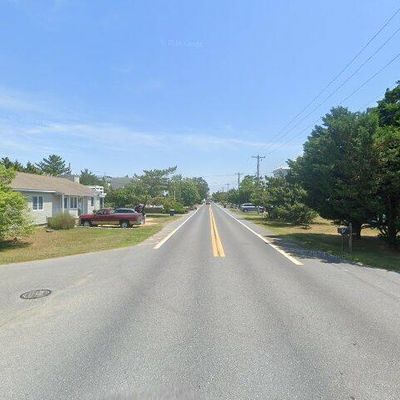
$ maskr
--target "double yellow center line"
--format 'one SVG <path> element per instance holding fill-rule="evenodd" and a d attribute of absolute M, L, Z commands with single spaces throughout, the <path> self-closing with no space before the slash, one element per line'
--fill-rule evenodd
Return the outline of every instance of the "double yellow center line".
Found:
<path fill-rule="evenodd" d="M 214 257 L 225 257 L 225 255 L 221 240 L 218 231 L 214 215 L 211 206 L 209 208 L 210 222 L 211 234 L 211 238 L 213 254 Z"/>

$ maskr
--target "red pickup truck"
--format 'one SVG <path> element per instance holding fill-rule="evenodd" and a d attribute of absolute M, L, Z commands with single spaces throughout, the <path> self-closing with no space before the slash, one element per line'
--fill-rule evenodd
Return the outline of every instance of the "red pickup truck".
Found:
<path fill-rule="evenodd" d="M 133 209 L 127 208 L 120 208 L 114 209 L 108 208 L 104 208 L 92 214 L 84 214 L 80 215 L 80 225 L 86 226 L 111 225 L 118 225 L 122 228 L 128 228 L 134 225 L 144 224 L 145 220 L 144 216 Z"/>

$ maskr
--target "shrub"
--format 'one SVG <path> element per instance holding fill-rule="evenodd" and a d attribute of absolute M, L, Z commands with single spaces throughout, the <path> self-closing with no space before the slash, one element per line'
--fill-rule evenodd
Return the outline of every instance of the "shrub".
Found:
<path fill-rule="evenodd" d="M 302 203 L 297 202 L 293 204 L 287 204 L 275 208 L 269 212 L 269 217 L 274 220 L 281 221 L 298 225 L 307 225 L 311 223 L 316 217 L 317 213 Z"/>
<path fill-rule="evenodd" d="M 169 213 L 171 209 L 174 209 L 177 214 L 182 214 L 186 212 L 185 207 L 180 203 L 172 199 L 173 198 L 165 197 L 167 198 L 163 198 L 162 201 L 161 201 L 164 207 L 164 213 Z"/>
<path fill-rule="evenodd" d="M 174 202 L 174 207 L 172 207 L 178 215 L 179 214 L 183 214 L 187 212 L 187 211 L 184 206 L 180 203 L 178 202 Z"/>
<path fill-rule="evenodd" d="M 49 218 L 48 223 L 48 227 L 49 227 L 56 230 L 67 229 L 71 229 L 75 227 L 75 218 L 67 212 L 63 213 L 58 214 L 53 217 Z"/>
<path fill-rule="evenodd" d="M 25 197 L 21 194 L 11 190 L 11 184 L 12 180 L 15 176 L 15 171 L 6 168 L 2 165 L 0 165 L 0 241 L 13 239 L 30 234 L 33 230 L 31 217 L 28 213 Z"/>
<path fill-rule="evenodd" d="M 32 221 L 26 206 L 26 200 L 20 193 L 12 192 L 0 192 L 0 241 L 17 238 L 29 235 L 33 230 Z"/>

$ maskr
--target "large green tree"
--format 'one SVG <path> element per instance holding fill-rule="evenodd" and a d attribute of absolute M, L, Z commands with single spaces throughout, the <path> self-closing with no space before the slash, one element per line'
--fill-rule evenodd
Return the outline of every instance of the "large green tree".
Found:
<path fill-rule="evenodd" d="M 32 224 L 27 209 L 26 200 L 22 194 L 12 191 L 11 187 L 11 183 L 15 175 L 15 171 L 0 164 L 0 241 L 12 239 L 29 234 L 32 230 Z"/>
<path fill-rule="evenodd" d="M 65 161 L 60 155 L 53 154 L 44 159 L 40 162 L 36 164 L 41 172 L 47 175 L 58 176 L 72 173 L 69 166 L 67 166 Z"/>
<path fill-rule="evenodd" d="M 398 235 L 400 231 L 400 82 L 398 82 L 396 87 L 386 91 L 384 98 L 378 102 L 378 106 L 375 111 L 379 122 L 379 127 L 375 136 L 375 141 L 374 146 L 376 151 L 378 163 L 377 176 L 377 184 L 378 188 L 376 197 L 379 201 L 378 216 L 376 220 L 376 224 L 385 239 L 393 246 L 398 244 Z"/>
<path fill-rule="evenodd" d="M 134 174 L 134 181 L 137 181 L 140 185 L 143 191 L 146 195 L 148 199 L 158 197 L 164 194 L 168 191 L 169 185 L 170 176 L 176 171 L 177 167 L 175 166 L 164 169 L 160 169 L 144 170 L 142 175 Z"/>
<path fill-rule="evenodd" d="M 197 186 L 197 190 L 201 201 L 207 198 L 209 193 L 209 186 L 207 182 L 204 178 L 200 177 L 194 177 L 192 179 L 196 185 Z"/>
<path fill-rule="evenodd" d="M 254 195 L 257 190 L 257 187 L 259 183 L 261 186 L 261 179 L 258 183 L 255 177 L 250 175 L 246 175 L 242 180 L 240 183 L 238 197 L 238 202 L 240 203 L 244 203 L 248 202 L 253 201 Z"/>
<path fill-rule="evenodd" d="M 200 202 L 203 198 L 199 193 L 198 189 L 198 185 L 195 178 L 183 178 L 182 175 L 175 175 L 170 178 L 168 189 L 168 196 L 179 202 L 185 206 L 192 206 L 195 204 Z"/>
<path fill-rule="evenodd" d="M 183 178 L 180 184 L 180 200 L 184 206 L 192 206 L 195 204 L 200 202 L 201 198 L 198 191 L 198 186 L 194 180 L 195 179 L 189 178 Z"/>
<path fill-rule="evenodd" d="M 294 178 L 299 180 L 307 192 L 306 203 L 323 217 L 344 224 L 352 223 L 355 236 L 360 237 L 361 227 L 375 217 L 378 206 L 375 195 L 377 190 L 376 174 L 377 162 L 376 153 L 374 149 L 374 138 L 377 128 L 377 120 L 373 113 L 354 113 L 342 107 L 333 108 L 323 119 L 323 125 L 315 127 L 310 136 L 304 145 L 304 154 L 294 162 L 289 162 Z"/>

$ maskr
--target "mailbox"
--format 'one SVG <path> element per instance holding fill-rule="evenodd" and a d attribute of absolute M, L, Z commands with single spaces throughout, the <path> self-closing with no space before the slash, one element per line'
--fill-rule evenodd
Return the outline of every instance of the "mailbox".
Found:
<path fill-rule="evenodd" d="M 346 226 L 342 226 L 337 228 L 337 232 L 342 235 L 349 235 L 350 231 L 349 227 Z"/>

